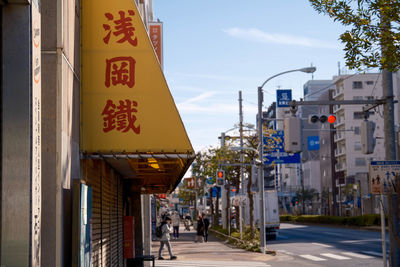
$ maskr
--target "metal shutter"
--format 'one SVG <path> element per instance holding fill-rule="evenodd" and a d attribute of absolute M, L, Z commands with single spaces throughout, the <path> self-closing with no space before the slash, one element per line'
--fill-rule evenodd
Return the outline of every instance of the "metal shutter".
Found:
<path fill-rule="evenodd" d="M 123 207 L 123 180 L 119 175 L 102 160 L 84 160 L 83 167 L 84 174 L 87 180 L 87 184 L 93 188 L 93 201 L 92 230 L 92 263 L 94 267 L 99 266 L 123 266 L 124 262 L 123 255 L 123 216 L 124 212 Z"/>

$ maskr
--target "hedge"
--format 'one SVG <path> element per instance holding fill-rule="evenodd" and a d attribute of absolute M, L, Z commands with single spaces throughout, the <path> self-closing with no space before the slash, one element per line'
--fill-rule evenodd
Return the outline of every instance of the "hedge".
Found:
<path fill-rule="evenodd" d="M 357 226 L 374 226 L 372 225 L 380 226 L 380 214 L 370 214 L 368 215 L 357 216 L 349 217 L 330 216 L 322 215 L 301 215 L 297 216 L 291 215 L 284 215 L 280 216 L 281 222 L 292 222 L 309 223 L 332 224 L 344 225 Z"/>

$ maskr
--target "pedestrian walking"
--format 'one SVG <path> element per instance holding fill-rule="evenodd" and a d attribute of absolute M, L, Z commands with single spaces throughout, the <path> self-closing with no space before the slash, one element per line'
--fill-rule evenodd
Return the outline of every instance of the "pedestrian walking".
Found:
<path fill-rule="evenodd" d="M 196 227 L 197 232 L 196 234 L 195 241 L 196 243 L 199 242 L 201 243 L 204 242 L 204 222 L 202 216 L 199 216 L 197 222 L 197 229 Z"/>
<path fill-rule="evenodd" d="M 166 217 L 165 220 L 165 222 L 163 222 L 162 229 L 162 236 L 160 240 L 160 248 L 158 254 L 158 259 L 160 260 L 164 260 L 164 258 L 162 256 L 162 251 L 165 245 L 167 246 L 171 261 L 172 260 L 177 259 L 177 257 L 173 255 L 170 240 L 170 234 L 172 229 L 171 228 L 171 223 L 172 221 L 170 217 Z"/>
<path fill-rule="evenodd" d="M 202 217 L 203 217 L 204 227 L 204 236 L 205 242 L 208 242 L 208 231 L 210 223 L 208 218 L 207 218 L 205 214 L 203 214 Z"/>
<path fill-rule="evenodd" d="M 180 217 L 178 213 L 179 212 L 175 212 L 172 218 L 173 232 L 174 239 L 178 239 L 179 237 L 179 231 L 180 221 Z"/>

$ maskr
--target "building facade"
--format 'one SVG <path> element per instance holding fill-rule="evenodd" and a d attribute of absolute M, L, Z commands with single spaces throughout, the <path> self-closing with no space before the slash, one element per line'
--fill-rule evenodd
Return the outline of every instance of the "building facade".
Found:
<path fill-rule="evenodd" d="M 20 1 L 0 1 L 1 40 L 0 45 L 0 87 L 2 95 L 1 138 L 2 153 L 1 170 L 1 193 L 0 266 L 77 266 L 84 261 L 91 262 L 93 266 L 123 266 L 127 264 L 142 265 L 131 257 L 123 254 L 129 244 L 133 256 L 148 254 L 151 240 L 151 214 L 150 194 L 171 192 L 178 184 L 193 160 L 194 153 L 162 73 L 147 28 L 154 19 L 152 0 L 118 1 L 93 4 L 89 1 Z M 87 121 L 88 110 L 99 108 L 87 99 L 87 92 L 96 87 L 87 87 L 94 78 L 96 82 L 101 75 L 93 74 L 98 68 L 103 76 L 107 69 L 100 69 L 99 65 L 87 60 L 92 40 L 107 49 L 107 28 L 105 24 L 125 8 L 139 40 L 140 51 L 131 47 L 129 57 L 135 57 L 137 74 L 135 84 L 140 84 L 149 91 L 159 87 L 164 91 L 156 93 L 171 103 L 164 111 L 178 130 L 179 142 L 171 142 L 173 136 L 163 143 L 160 130 L 148 124 L 155 108 L 145 105 L 146 96 L 126 94 L 127 100 L 140 98 L 139 107 L 135 118 L 130 116 L 129 124 L 124 124 L 120 115 L 118 127 L 111 118 L 107 129 L 101 116 L 97 128 L 107 141 L 108 130 L 129 126 L 130 139 L 148 138 L 147 147 L 138 147 L 145 142 L 136 141 L 137 147 L 129 147 L 123 134 L 118 138 L 109 138 L 107 142 L 96 142 L 101 145 L 114 141 L 115 148 L 102 150 L 89 142 L 98 136 L 87 132 L 87 125 L 97 120 Z M 91 22 L 88 16 L 95 16 L 100 22 L 96 29 L 104 38 L 98 40 L 86 32 Z M 123 225 L 130 221 L 135 239 L 126 245 L 123 232 L 130 228 Z M 114 91 L 119 88 L 114 77 L 110 81 L 109 99 L 115 99 Z M 145 80 L 149 72 L 161 82 L 156 86 Z M 141 75 L 143 65 L 154 66 L 145 76 Z M 81 255 L 81 242 L 83 237 L 87 246 Z M 97 14 L 95 9 L 104 7 L 110 8 Z M 143 135 L 138 135 L 139 127 L 135 121 L 137 117 Z M 125 65 L 113 65 L 114 70 Z M 122 110 L 124 105 L 115 107 Z M 108 84 L 102 80 L 106 89 Z"/>

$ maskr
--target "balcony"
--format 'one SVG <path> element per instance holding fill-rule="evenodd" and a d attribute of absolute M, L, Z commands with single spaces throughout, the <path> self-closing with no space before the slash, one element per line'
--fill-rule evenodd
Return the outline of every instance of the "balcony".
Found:
<path fill-rule="evenodd" d="M 334 105 L 333 108 L 333 113 L 337 113 L 341 111 L 344 111 L 344 106 L 342 105 Z"/>
<path fill-rule="evenodd" d="M 346 170 L 346 164 L 344 163 L 338 163 L 336 164 L 335 165 L 335 171 L 338 172 Z"/>
<path fill-rule="evenodd" d="M 335 153 L 334 151 L 335 157 L 339 157 L 346 154 L 346 150 L 343 148 L 342 148 L 335 149 Z"/>
<path fill-rule="evenodd" d="M 339 132 L 335 134 L 334 137 L 334 142 L 338 142 L 345 139 L 345 134 L 341 132 Z"/>
<path fill-rule="evenodd" d="M 333 98 L 335 99 L 341 96 L 343 96 L 344 92 L 344 90 L 342 89 L 339 89 L 335 90 L 333 94 Z"/>
<path fill-rule="evenodd" d="M 343 117 L 339 117 L 334 124 L 335 129 L 336 128 L 340 126 L 345 124 L 345 121 Z"/>

